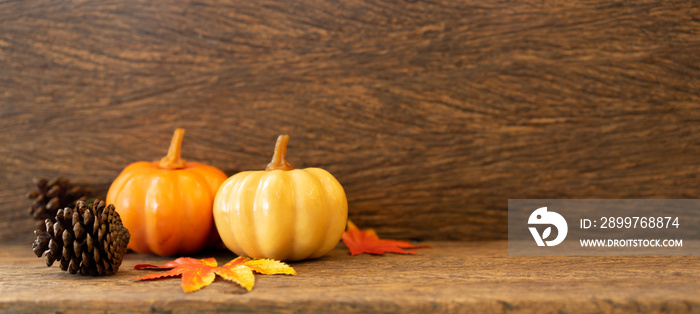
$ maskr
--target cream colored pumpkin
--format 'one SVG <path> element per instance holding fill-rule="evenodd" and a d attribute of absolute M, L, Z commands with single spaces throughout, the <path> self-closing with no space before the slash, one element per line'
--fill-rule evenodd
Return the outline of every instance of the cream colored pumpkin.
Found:
<path fill-rule="evenodd" d="M 268 258 L 291 261 L 321 257 L 333 249 L 339 242 L 347 222 L 347 201 L 343 188 L 335 178 L 327 171 L 319 168 L 293 169 L 285 159 L 288 136 L 282 135 L 278 139 L 273 160 L 264 171 L 249 171 L 241 172 L 227 179 L 220 187 L 215 198 L 213 208 L 216 226 L 225 245 L 236 254 L 256 258 Z"/>

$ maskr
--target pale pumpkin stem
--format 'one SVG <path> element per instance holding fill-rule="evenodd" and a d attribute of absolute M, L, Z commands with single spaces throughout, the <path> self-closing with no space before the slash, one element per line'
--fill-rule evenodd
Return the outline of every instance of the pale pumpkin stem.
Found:
<path fill-rule="evenodd" d="M 281 170 L 287 171 L 295 168 L 285 160 L 287 150 L 287 146 L 289 139 L 289 135 L 280 135 L 277 140 L 272 161 L 266 166 L 266 171 Z"/>
<path fill-rule="evenodd" d="M 186 161 L 181 158 L 181 148 L 185 130 L 181 128 L 177 128 L 174 133 L 171 142 L 168 153 L 165 157 L 160 160 L 159 167 L 167 169 L 178 169 L 186 167 Z"/>

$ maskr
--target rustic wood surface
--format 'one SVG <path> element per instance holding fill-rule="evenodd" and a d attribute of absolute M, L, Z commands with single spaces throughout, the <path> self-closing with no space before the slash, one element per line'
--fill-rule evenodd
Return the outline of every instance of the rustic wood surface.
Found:
<path fill-rule="evenodd" d="M 497 312 L 565 313 L 570 312 L 700 312 L 700 265 L 698 257 L 507 257 L 505 241 L 492 242 L 429 242 L 434 248 L 418 250 L 418 255 L 353 256 L 341 245 L 327 256 L 317 260 L 293 263 L 298 276 L 281 276 L 257 275 L 254 289 L 249 293 L 235 284 L 219 280 L 197 292 L 189 294 L 182 292 L 179 278 L 137 283 L 133 280 L 152 271 L 133 270 L 133 266 L 140 263 L 164 263 L 169 259 L 148 255 L 128 254 L 116 276 L 104 278 L 82 277 L 63 272 L 56 266 L 47 269 L 43 260 L 33 255 L 28 245 L 0 247 L 0 311 L 25 311 L 76 312 L 91 311 L 180 312 L 222 310 L 232 311 L 325 312 L 395 313 L 462 312 L 478 313 Z M 233 253 L 214 254 L 221 265 L 234 257 Z M 206 252 L 201 258 L 213 256 Z"/>
<path fill-rule="evenodd" d="M 34 223 L 27 217 L 23 196 L 33 177 L 61 175 L 104 191 L 124 167 L 133 161 L 158 159 L 165 153 L 173 128 L 186 127 L 184 158 L 209 163 L 228 172 L 264 168 L 270 157 L 277 134 L 290 134 L 289 161 L 297 167 L 320 166 L 334 174 L 347 190 L 350 216 L 359 226 L 374 227 L 386 237 L 422 239 L 505 239 L 507 198 L 697 198 L 700 187 L 700 47 L 700 9 L 697 1 L 487 1 L 483 0 L 387 1 L 359 0 L 331 1 L 161 1 L 120 0 L 54 1 L 0 1 L 0 241 L 29 243 Z"/>

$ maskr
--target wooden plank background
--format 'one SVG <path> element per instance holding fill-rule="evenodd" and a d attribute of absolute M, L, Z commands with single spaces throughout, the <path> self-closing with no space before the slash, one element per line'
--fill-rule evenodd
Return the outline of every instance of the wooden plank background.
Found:
<path fill-rule="evenodd" d="M 57 1 L 0 1 L 0 239 L 4 242 L 30 242 L 33 223 L 27 216 L 24 195 L 33 177 L 61 175 L 104 191 L 125 165 L 138 160 L 156 160 L 164 154 L 174 127 L 186 127 L 184 158 L 210 163 L 231 174 L 238 170 L 261 169 L 268 163 L 277 134 L 290 133 L 289 161 L 297 167 L 319 166 L 331 171 L 346 188 L 351 219 L 363 227 L 376 227 L 380 235 L 399 238 L 474 240 L 506 238 L 507 198 L 697 198 L 700 192 L 700 9 L 695 1 L 507 1 L 466 0 L 400 1 L 395 0 L 293 1 L 271 0 L 259 1 Z"/>

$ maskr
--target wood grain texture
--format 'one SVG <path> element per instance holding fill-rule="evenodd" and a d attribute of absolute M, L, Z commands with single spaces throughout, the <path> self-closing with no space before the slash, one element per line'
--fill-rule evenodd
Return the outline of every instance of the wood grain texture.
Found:
<path fill-rule="evenodd" d="M 61 175 L 103 190 L 131 161 L 159 159 L 165 152 L 173 128 L 186 127 L 184 158 L 210 163 L 228 172 L 263 168 L 269 160 L 277 134 L 290 133 L 289 160 L 295 167 L 321 166 L 334 174 L 347 190 L 350 218 L 362 227 L 374 227 L 385 237 L 424 239 L 505 239 L 507 198 L 698 198 L 700 141 L 700 9 L 694 1 L 530 1 L 498 2 L 477 0 L 389 1 L 359 0 L 331 1 L 186 1 L 175 4 L 164 1 L 39 1 L 0 1 L 0 240 L 29 243 L 33 224 L 26 214 L 23 196 L 33 176 Z"/>
<path fill-rule="evenodd" d="M 163 264 L 168 258 L 128 253 L 118 274 L 106 278 L 80 277 L 63 272 L 56 266 L 47 269 L 43 260 L 36 258 L 27 245 L 4 246 L 0 252 L 0 311 L 19 312 L 103 312 L 107 309 L 122 312 L 160 312 L 223 311 L 303 312 L 416 313 L 437 312 L 462 313 L 519 312 L 523 313 L 614 312 L 632 312 L 636 313 L 665 312 L 680 313 L 700 311 L 700 264 L 697 257 L 507 257 L 506 242 L 430 242 L 434 249 L 419 250 L 416 256 L 396 255 L 374 256 L 366 255 L 350 256 L 342 245 L 321 259 L 291 264 L 297 272 L 298 276 L 273 276 L 257 275 L 254 289 L 249 293 L 233 283 L 219 280 L 195 293 L 187 294 L 181 290 L 180 279 L 139 282 L 133 280 L 151 271 L 133 270 L 133 266 L 140 263 Z M 236 257 L 231 253 L 220 253 L 215 255 L 220 265 Z M 213 256 L 207 253 L 199 258 Z"/>

